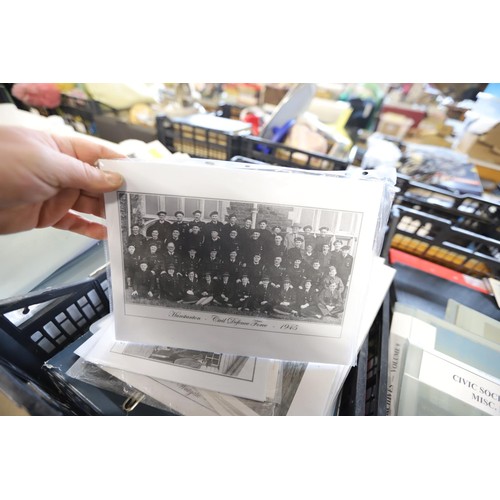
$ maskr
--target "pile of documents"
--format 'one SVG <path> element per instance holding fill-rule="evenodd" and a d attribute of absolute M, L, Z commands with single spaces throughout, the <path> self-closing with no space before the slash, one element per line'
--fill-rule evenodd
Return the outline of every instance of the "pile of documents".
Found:
<path fill-rule="evenodd" d="M 126 180 L 123 190 L 105 195 L 113 313 L 93 325 L 91 338 L 74 352 L 80 357 L 68 372 L 69 376 L 127 396 L 132 388 L 143 402 L 178 415 L 332 415 L 339 393 L 386 295 L 395 273 L 379 255 L 393 194 L 393 182 L 379 177 L 373 172 L 363 175 L 297 171 L 279 167 L 251 165 L 229 162 L 172 158 L 157 161 L 123 160 L 104 160 L 101 168 L 120 172 Z M 332 316 L 298 317 L 295 311 L 285 316 L 277 316 L 267 309 L 226 307 L 222 310 L 209 304 L 201 305 L 164 299 L 157 292 L 138 296 L 131 292 L 124 265 L 124 252 L 134 219 L 149 206 L 188 206 L 201 206 L 232 207 L 248 207 L 256 213 L 284 212 L 296 216 L 306 209 L 332 221 L 350 221 L 343 234 L 351 243 L 353 265 L 341 312 Z"/>

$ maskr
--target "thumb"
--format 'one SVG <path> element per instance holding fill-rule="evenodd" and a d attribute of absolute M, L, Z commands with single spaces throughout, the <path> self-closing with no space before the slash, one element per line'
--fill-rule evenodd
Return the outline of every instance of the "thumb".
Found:
<path fill-rule="evenodd" d="M 123 178 L 120 174 L 111 172 L 103 171 L 91 165 L 101 158 L 115 159 L 120 158 L 125 158 L 124 155 L 110 148 L 103 144 L 80 137 L 51 135 L 59 150 L 57 153 L 59 165 L 60 183 L 60 187 L 67 188 L 72 188 L 96 192 L 105 192 L 112 191 L 119 188 L 123 183 Z"/>
<path fill-rule="evenodd" d="M 82 161 L 62 153 L 57 153 L 54 166 L 57 172 L 57 183 L 59 188 L 70 188 L 93 192 L 108 192 L 116 190 L 122 185 L 124 180 L 120 173 L 101 170 Z"/>

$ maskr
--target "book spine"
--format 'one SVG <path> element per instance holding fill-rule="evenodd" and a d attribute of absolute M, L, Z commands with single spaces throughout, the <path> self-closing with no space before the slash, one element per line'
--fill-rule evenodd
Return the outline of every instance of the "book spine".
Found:
<path fill-rule="evenodd" d="M 408 342 L 409 332 L 408 323 L 408 317 L 395 311 L 393 318 L 389 339 L 388 387 L 387 388 L 386 413 L 389 417 L 397 415 L 397 409 L 402 378 Z"/>

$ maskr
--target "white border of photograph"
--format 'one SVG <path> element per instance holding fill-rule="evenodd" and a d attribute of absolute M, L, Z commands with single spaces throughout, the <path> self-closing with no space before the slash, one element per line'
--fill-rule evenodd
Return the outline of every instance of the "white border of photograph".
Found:
<path fill-rule="evenodd" d="M 126 179 L 121 191 L 147 193 L 196 198 L 209 198 L 297 206 L 362 213 L 355 260 L 352 271 L 349 295 L 344 308 L 342 325 L 321 324 L 258 318 L 245 319 L 237 316 L 223 315 L 224 323 L 215 322 L 210 313 L 183 311 L 177 312 L 197 319 L 167 317 L 174 310 L 138 305 L 125 307 L 125 296 L 123 270 L 123 253 L 118 193 L 114 192 L 105 195 L 112 284 L 112 303 L 115 316 L 117 339 L 135 342 L 287 360 L 342 364 L 351 364 L 355 357 L 357 335 L 373 259 L 373 249 L 384 190 L 384 183 L 375 179 L 367 180 L 339 176 L 334 173 L 305 172 L 278 167 L 247 166 L 236 162 L 201 161 L 179 162 L 174 159 L 154 162 L 126 160 L 102 160 L 99 165 L 105 170 L 120 172 Z"/>
<path fill-rule="evenodd" d="M 76 352 L 85 360 L 103 367 L 110 367 L 131 372 L 166 381 L 184 384 L 207 390 L 217 391 L 241 397 L 263 401 L 267 399 L 269 374 L 273 361 L 266 359 L 260 359 L 250 358 L 246 359 L 242 370 L 247 376 L 250 371 L 250 377 L 242 378 L 242 375 L 228 376 L 221 373 L 208 372 L 176 365 L 138 356 L 132 356 L 121 353 L 129 344 L 115 339 L 115 324 L 111 322 L 106 324 L 98 331 L 99 337 L 97 341 L 91 340 L 89 344 L 90 348 L 84 347 Z"/>

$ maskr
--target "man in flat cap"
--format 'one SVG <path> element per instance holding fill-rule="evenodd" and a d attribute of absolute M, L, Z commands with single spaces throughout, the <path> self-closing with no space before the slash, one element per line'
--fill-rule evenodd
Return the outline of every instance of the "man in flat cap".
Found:
<path fill-rule="evenodd" d="M 213 304 L 228 307 L 233 307 L 235 298 L 235 284 L 230 281 L 229 276 L 229 272 L 225 271 L 222 275 L 222 279 L 217 283 L 215 289 Z"/>
<path fill-rule="evenodd" d="M 210 221 L 205 223 L 205 234 L 206 238 L 209 238 L 212 231 L 216 230 L 219 236 L 219 238 L 222 233 L 224 224 L 223 223 L 219 221 L 219 213 L 216 211 L 212 211 L 210 214 Z"/>
<path fill-rule="evenodd" d="M 235 214 L 230 214 L 228 217 L 228 223 L 223 226 L 222 231 L 221 238 L 225 241 L 228 237 L 229 239 L 229 234 L 231 230 L 235 230 L 238 234 L 239 228 L 237 224 L 237 218 Z"/>
<path fill-rule="evenodd" d="M 272 314 L 274 307 L 276 294 L 273 287 L 270 286 L 270 280 L 269 276 L 264 274 L 261 281 L 257 286 L 255 290 L 254 299 L 252 304 L 252 308 L 262 313 L 267 314 Z"/>
<path fill-rule="evenodd" d="M 140 231 L 140 227 L 138 224 L 134 224 L 131 229 L 131 234 L 127 237 L 126 244 L 127 249 L 132 244 L 135 248 L 135 254 L 138 256 L 142 256 L 145 252 L 146 248 L 145 246 L 147 239 Z"/>
<path fill-rule="evenodd" d="M 328 245 L 328 249 L 330 250 L 332 236 L 328 234 L 329 228 L 325 226 L 324 226 L 319 229 L 320 233 L 316 238 L 316 250 L 319 252 L 323 251 L 322 250 L 324 245 Z"/>
<path fill-rule="evenodd" d="M 193 216 L 193 220 L 188 223 L 188 231 L 191 232 L 192 227 L 196 224 L 199 228 L 202 233 L 204 232 L 204 225 L 205 223 L 201 220 L 202 214 L 203 213 L 199 210 L 195 210 L 192 214 Z"/>
<path fill-rule="evenodd" d="M 304 248 L 308 247 L 307 246 L 307 245 L 311 245 L 313 249 L 316 247 L 316 237 L 312 231 L 312 226 L 310 225 L 305 225 L 303 229 L 304 233 L 303 238 L 304 236 Z"/>
<path fill-rule="evenodd" d="M 183 295 L 181 277 L 176 271 L 174 264 L 169 264 L 167 267 L 167 272 L 160 275 L 159 280 L 160 299 L 165 299 L 176 302 L 176 301 L 181 299 Z"/>
<path fill-rule="evenodd" d="M 250 306 L 253 301 L 254 292 L 254 288 L 250 282 L 248 276 L 244 273 L 241 278 L 241 282 L 237 283 L 235 292 L 236 298 L 235 302 L 238 310 L 250 311 Z"/>
<path fill-rule="evenodd" d="M 287 316 L 294 315 L 298 315 L 297 307 L 296 300 L 297 302 L 296 292 L 292 285 L 289 277 L 285 276 L 283 280 L 283 286 L 277 291 L 276 298 L 276 303 L 274 307 L 274 312 L 283 315 Z"/>
<path fill-rule="evenodd" d="M 152 236 L 152 231 L 158 230 L 159 236 L 160 241 L 165 241 L 170 234 L 171 230 L 171 224 L 166 219 L 167 213 L 164 211 L 159 211 L 157 214 L 158 218 L 155 222 L 149 225 L 146 232 L 146 236 Z"/>
<path fill-rule="evenodd" d="M 300 223 L 294 222 L 291 227 L 291 229 L 289 225 L 286 229 L 286 234 L 284 240 L 284 244 L 287 249 L 288 250 L 292 248 L 295 248 L 295 238 L 299 236 L 300 227 Z"/>
<path fill-rule="evenodd" d="M 174 215 L 176 218 L 176 220 L 172 222 L 171 227 L 171 231 L 175 230 L 173 229 L 178 229 L 179 233 L 179 237 L 182 241 L 184 239 L 185 235 L 189 229 L 188 224 L 184 219 L 185 215 L 183 211 L 179 210 L 177 211 L 176 211 Z"/>

